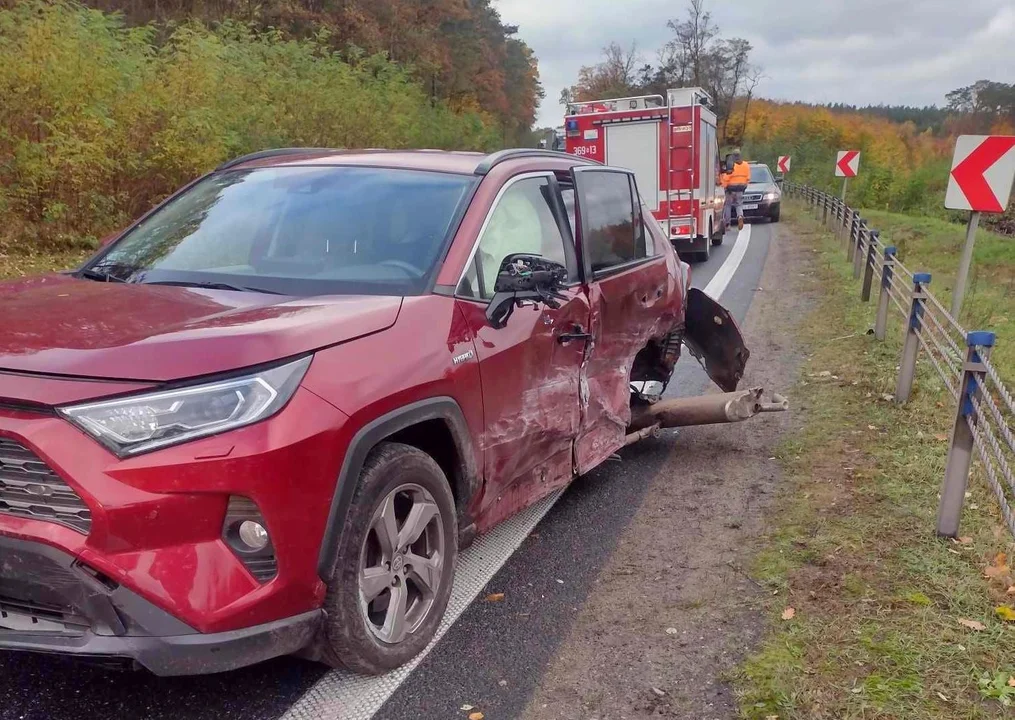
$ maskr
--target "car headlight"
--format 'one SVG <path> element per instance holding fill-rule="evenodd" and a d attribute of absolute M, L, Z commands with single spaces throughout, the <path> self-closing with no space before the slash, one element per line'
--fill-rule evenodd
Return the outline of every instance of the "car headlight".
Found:
<path fill-rule="evenodd" d="M 58 412 L 122 458 L 249 425 L 269 417 L 277 412 L 289 401 L 302 379 L 311 361 L 309 356 L 293 362 L 237 377 L 170 390 L 133 396 L 114 400 L 60 408 Z"/>
<path fill-rule="evenodd" d="M 766 200 L 777 200 L 779 196 L 776 192 L 770 192 L 765 194 L 765 196 L 764 196 Z"/>

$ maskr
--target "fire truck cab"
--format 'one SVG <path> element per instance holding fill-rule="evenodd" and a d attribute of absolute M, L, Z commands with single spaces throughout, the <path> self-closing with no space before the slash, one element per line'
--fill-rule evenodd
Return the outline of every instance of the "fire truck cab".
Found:
<path fill-rule="evenodd" d="M 720 166 L 715 113 L 709 109 L 711 98 L 702 88 L 680 88 L 667 90 L 667 96 L 655 95 L 572 103 L 568 105 L 565 123 L 566 152 L 634 171 L 641 196 L 664 229 L 678 252 L 698 260 L 708 260 L 712 244 L 721 244 L 725 230 L 722 219 L 725 196 L 720 179 Z"/>

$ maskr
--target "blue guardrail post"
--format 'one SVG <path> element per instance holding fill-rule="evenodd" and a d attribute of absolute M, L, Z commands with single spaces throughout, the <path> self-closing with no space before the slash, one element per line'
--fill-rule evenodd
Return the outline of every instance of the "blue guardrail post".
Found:
<path fill-rule="evenodd" d="M 915 273 L 914 278 L 914 285 L 911 295 L 911 303 L 909 319 L 902 355 L 895 397 L 895 402 L 899 404 L 907 403 L 911 394 L 920 344 L 919 332 L 922 326 L 925 309 L 925 298 L 924 287 L 931 283 L 931 273 Z"/>
<path fill-rule="evenodd" d="M 995 343 L 995 333 L 984 331 L 974 331 L 967 334 L 967 355 L 963 369 L 961 387 L 950 442 L 937 519 L 937 533 L 939 537 L 957 537 L 974 449 L 974 438 L 971 426 L 978 422 L 974 401 L 980 392 L 987 371 L 982 361 L 988 357 Z"/>
<path fill-rule="evenodd" d="M 894 246 L 884 248 L 881 278 L 881 285 L 876 316 L 875 331 L 876 340 L 882 341 L 886 340 L 887 324 L 890 307 L 890 292 L 894 271 L 894 264 L 898 249 Z"/>

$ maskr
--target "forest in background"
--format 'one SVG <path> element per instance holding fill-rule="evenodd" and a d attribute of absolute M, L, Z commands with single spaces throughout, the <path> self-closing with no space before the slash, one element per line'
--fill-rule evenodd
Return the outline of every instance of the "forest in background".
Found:
<path fill-rule="evenodd" d="M 0 183 L 0 253 L 21 247 L 88 247 L 186 182 L 225 160 L 253 150 L 283 146 L 426 148 L 491 150 L 508 145 L 534 145 L 530 129 L 542 94 L 535 57 L 485 0 L 269 0 L 257 4 L 243 0 L 97 0 L 86 5 L 68 0 L 0 0 Z"/>
<path fill-rule="evenodd" d="M 779 154 L 792 156 L 791 180 L 838 193 L 843 179 L 834 177 L 834 162 L 838 149 L 861 150 L 860 175 L 849 183 L 849 202 L 855 206 L 964 221 L 967 214 L 945 210 L 943 204 L 956 137 L 961 134 L 1015 134 L 1015 85 L 984 80 L 948 93 L 945 108 L 856 108 L 761 101 L 751 103 L 741 140 L 748 157 L 774 165 Z M 1015 208 L 1010 205 L 1005 215 L 984 215 L 983 222 L 990 228 L 1006 234 L 1015 234 Z"/>

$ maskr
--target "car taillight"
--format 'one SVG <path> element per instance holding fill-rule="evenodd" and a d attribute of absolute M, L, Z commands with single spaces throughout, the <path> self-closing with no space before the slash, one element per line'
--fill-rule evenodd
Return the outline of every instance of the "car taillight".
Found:
<path fill-rule="evenodd" d="M 689 235 L 691 232 L 691 225 L 671 225 L 671 235 Z"/>

